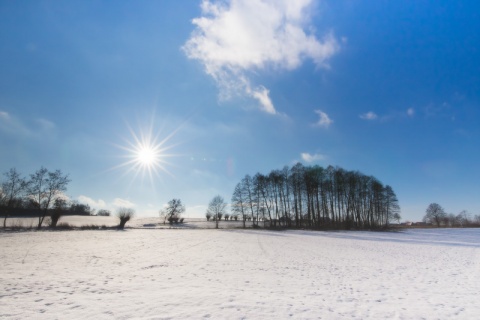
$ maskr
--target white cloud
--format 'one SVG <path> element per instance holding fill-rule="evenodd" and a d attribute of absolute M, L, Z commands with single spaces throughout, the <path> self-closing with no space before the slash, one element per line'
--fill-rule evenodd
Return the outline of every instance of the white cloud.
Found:
<path fill-rule="evenodd" d="M 16 136 L 20 136 L 32 138 L 38 138 L 39 134 L 39 131 L 34 129 L 32 131 L 31 119 L 19 119 L 5 111 L 0 111 L 0 129 L 8 133 Z M 33 120 L 33 121 L 42 132 L 42 134 L 49 132 L 55 128 L 55 124 L 51 121 L 43 118 L 38 118 Z"/>
<path fill-rule="evenodd" d="M 440 117 L 454 119 L 454 116 L 452 112 L 452 108 L 450 104 L 446 101 L 440 104 L 434 104 L 432 103 L 426 106 L 425 111 L 425 115 L 427 118 L 432 117 Z"/>
<path fill-rule="evenodd" d="M 375 112 L 369 111 L 371 112 L 368 112 L 359 116 L 361 119 L 366 120 L 374 120 L 378 118 L 377 114 L 373 113 Z"/>
<path fill-rule="evenodd" d="M 62 200 L 69 201 L 70 199 L 70 197 L 62 192 L 61 191 L 58 195 L 57 193 L 57 198 L 64 199 Z"/>
<path fill-rule="evenodd" d="M 4 111 L 0 111 L 0 119 L 4 120 L 5 121 L 11 120 L 10 119 L 10 117 L 8 113 Z"/>
<path fill-rule="evenodd" d="M 55 124 L 47 119 L 39 118 L 35 121 L 40 125 L 41 129 L 46 130 L 50 130 L 54 128 L 55 128 Z"/>
<path fill-rule="evenodd" d="M 415 114 L 415 110 L 413 108 L 409 108 L 408 110 L 407 108 L 407 114 L 409 117 L 413 117 Z"/>
<path fill-rule="evenodd" d="M 337 40 L 331 33 L 327 33 L 322 40 L 317 39 L 314 35 L 304 30 L 310 28 L 309 21 L 309 11 L 314 0 L 266 0 L 262 1 L 254 0 L 230 0 L 226 2 L 203 0 L 201 7 L 202 11 L 202 16 L 191 21 L 197 27 L 183 47 L 188 58 L 199 60 L 204 65 L 206 73 L 214 78 L 220 90 L 220 97 L 226 99 L 230 98 L 234 95 L 245 95 L 255 99 L 259 102 L 262 110 L 275 115 L 276 111 L 269 94 L 268 89 L 263 86 L 253 86 L 250 79 L 251 74 L 268 68 L 292 70 L 298 68 L 302 63 L 304 59 L 311 58 L 318 67 L 327 67 L 327 60 L 340 49 Z"/>
<path fill-rule="evenodd" d="M 123 199 L 119 198 L 115 198 L 112 204 L 116 207 L 122 207 L 131 208 L 135 206 L 136 205 L 128 200 Z"/>
<path fill-rule="evenodd" d="M 321 111 L 322 110 L 315 110 L 315 114 L 316 112 L 319 116 L 320 117 L 318 121 L 315 125 L 321 127 L 328 128 L 333 122 L 333 121 L 326 113 Z"/>
<path fill-rule="evenodd" d="M 262 86 L 261 86 L 254 90 L 249 90 L 247 91 L 251 96 L 259 101 L 261 105 L 261 109 L 266 112 L 268 113 L 275 114 L 276 112 L 275 108 L 269 96 L 269 90 Z"/>
<path fill-rule="evenodd" d="M 82 195 L 78 196 L 78 198 L 80 203 L 88 204 L 90 207 L 99 209 L 106 208 L 106 203 L 104 200 L 100 199 L 96 201 L 93 199 L 89 197 Z"/>
<path fill-rule="evenodd" d="M 31 133 L 23 123 L 19 121 L 14 117 L 9 114 L 9 113 L 4 111 L 0 111 L 0 130 L 1 130 L 9 134 L 12 134 L 18 136 L 29 136 L 32 134 Z"/>
<path fill-rule="evenodd" d="M 324 155 L 320 154 L 313 154 L 313 155 L 309 153 L 301 153 L 301 157 L 304 161 L 309 163 L 319 161 L 325 160 L 326 157 Z"/>

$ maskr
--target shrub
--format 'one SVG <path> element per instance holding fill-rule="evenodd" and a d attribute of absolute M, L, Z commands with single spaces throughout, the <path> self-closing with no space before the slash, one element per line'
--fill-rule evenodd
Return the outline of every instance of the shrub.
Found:
<path fill-rule="evenodd" d="M 17 219 L 12 219 L 9 224 L 8 228 L 13 231 L 22 231 L 31 230 L 35 229 L 34 222 L 33 220 L 25 220 L 21 218 Z"/>
<path fill-rule="evenodd" d="M 129 208 L 119 208 L 117 212 L 117 217 L 119 218 L 120 222 L 118 228 L 119 229 L 124 229 L 126 223 L 134 216 L 135 212 L 133 209 Z"/>
<path fill-rule="evenodd" d="M 100 228 L 99 226 L 92 224 L 86 224 L 88 225 L 84 225 L 80 226 L 80 230 L 95 230 Z"/>
<path fill-rule="evenodd" d="M 177 224 L 179 222 L 179 218 L 177 217 L 169 217 L 168 220 L 170 224 L 174 224 L 173 223 Z"/>
<path fill-rule="evenodd" d="M 10 229 L 13 230 L 17 230 L 24 229 L 23 221 L 20 219 L 15 219 L 17 220 L 13 220 L 10 224 Z"/>
<path fill-rule="evenodd" d="M 97 216 L 109 216 L 111 215 L 110 211 L 105 209 L 102 209 L 97 212 Z"/>
<path fill-rule="evenodd" d="M 105 230 L 110 228 L 105 225 L 101 225 L 101 226 L 93 224 L 86 224 L 88 225 L 84 225 L 80 226 L 80 230 Z"/>
<path fill-rule="evenodd" d="M 74 227 L 69 224 L 65 222 L 61 223 L 60 223 L 56 225 L 56 228 L 59 229 L 69 230 L 74 229 L 72 228 Z"/>

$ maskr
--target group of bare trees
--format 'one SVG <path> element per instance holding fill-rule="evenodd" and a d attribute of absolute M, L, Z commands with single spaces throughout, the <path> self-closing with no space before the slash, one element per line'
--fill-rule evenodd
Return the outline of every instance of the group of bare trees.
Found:
<path fill-rule="evenodd" d="M 391 220 L 401 220 L 398 200 L 392 188 L 388 185 L 384 186 L 379 180 L 372 176 L 367 176 L 357 171 L 348 171 L 338 167 L 305 166 L 298 163 L 290 168 L 286 166 L 281 170 L 274 170 L 266 175 L 258 173 L 254 176 L 246 175 L 235 187 L 231 202 L 232 214 L 237 214 L 242 218 L 244 227 L 247 220 L 251 220 L 255 226 L 261 221 L 270 226 L 320 228 L 375 228 L 387 226 Z"/>
<path fill-rule="evenodd" d="M 185 211 L 185 207 L 181 200 L 179 199 L 173 198 L 175 199 L 170 200 L 164 208 L 159 212 L 164 224 L 165 224 L 168 220 L 169 224 L 178 223 L 183 223 L 184 218 L 180 217 Z"/>
<path fill-rule="evenodd" d="M 442 206 L 437 203 L 432 203 L 427 207 L 425 216 L 423 217 L 423 221 L 430 224 L 434 225 L 438 227 L 459 227 L 480 226 L 480 215 L 472 216 L 467 210 L 462 210 L 459 214 L 447 213 Z"/>
<path fill-rule="evenodd" d="M 0 195 L 0 209 L 3 213 L 4 219 L 3 226 L 6 227 L 6 223 L 8 216 L 17 209 L 26 208 L 34 209 L 38 216 L 38 223 L 37 228 L 40 229 L 47 215 L 51 215 L 51 226 L 55 226 L 66 205 L 66 201 L 62 197 L 67 189 L 67 186 L 70 181 L 68 175 L 64 175 L 60 170 L 50 171 L 42 167 L 29 176 L 29 178 L 24 177 L 14 168 L 4 173 L 4 177 L 1 184 Z"/>
<path fill-rule="evenodd" d="M 207 220 L 210 220 L 210 218 L 213 218 L 215 222 L 215 226 L 218 230 L 219 225 L 219 221 L 223 218 L 221 217 L 226 215 L 226 209 L 227 205 L 224 200 L 224 198 L 219 195 L 217 195 L 211 200 L 207 209 L 206 214 Z"/>

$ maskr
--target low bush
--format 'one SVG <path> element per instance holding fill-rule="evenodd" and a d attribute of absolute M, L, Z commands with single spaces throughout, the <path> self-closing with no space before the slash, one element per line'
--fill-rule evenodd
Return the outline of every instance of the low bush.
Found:
<path fill-rule="evenodd" d="M 13 230 L 17 230 L 24 229 L 24 226 L 22 220 L 18 219 L 15 220 L 14 219 L 10 225 L 10 229 Z"/>
<path fill-rule="evenodd" d="M 110 228 L 105 225 L 101 225 L 101 226 L 93 224 L 86 224 L 88 225 L 84 225 L 80 226 L 80 230 L 102 230 L 111 229 L 111 226 Z"/>
<path fill-rule="evenodd" d="M 57 229 L 67 230 L 71 230 L 75 228 L 74 227 L 68 223 L 64 222 L 60 223 L 59 223 L 54 227 Z"/>

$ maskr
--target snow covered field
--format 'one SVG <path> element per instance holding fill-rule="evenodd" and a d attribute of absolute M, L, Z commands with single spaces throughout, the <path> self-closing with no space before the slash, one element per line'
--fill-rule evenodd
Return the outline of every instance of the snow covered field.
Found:
<path fill-rule="evenodd" d="M 480 229 L 445 229 L 411 230 L 395 233 L 363 232 L 333 232 L 241 230 L 170 229 L 131 229 L 124 231 L 79 231 L 0 233 L 0 319 L 183 319 L 187 318 L 242 319 L 478 319 L 480 312 Z"/>
<path fill-rule="evenodd" d="M 127 223 L 125 227 L 130 228 L 203 228 L 215 228 L 215 221 L 208 221 L 204 218 L 186 218 L 184 223 L 180 224 L 175 224 L 171 226 L 167 223 L 163 225 L 163 219 L 156 217 L 135 217 Z M 69 215 L 67 216 L 62 216 L 58 223 L 66 223 L 74 227 L 79 227 L 87 225 L 91 225 L 113 227 L 118 226 L 120 220 L 115 216 L 89 216 Z M 7 227 L 16 226 L 27 228 L 35 228 L 38 223 L 38 217 L 34 217 L 30 218 L 7 218 Z M 241 228 L 243 225 L 242 221 L 222 221 L 219 224 L 219 228 Z M 48 216 L 44 221 L 43 226 L 48 227 Z M 3 218 L 0 216 L 0 223 L 3 223 Z M 252 222 L 247 222 L 247 226 L 251 226 Z"/>

